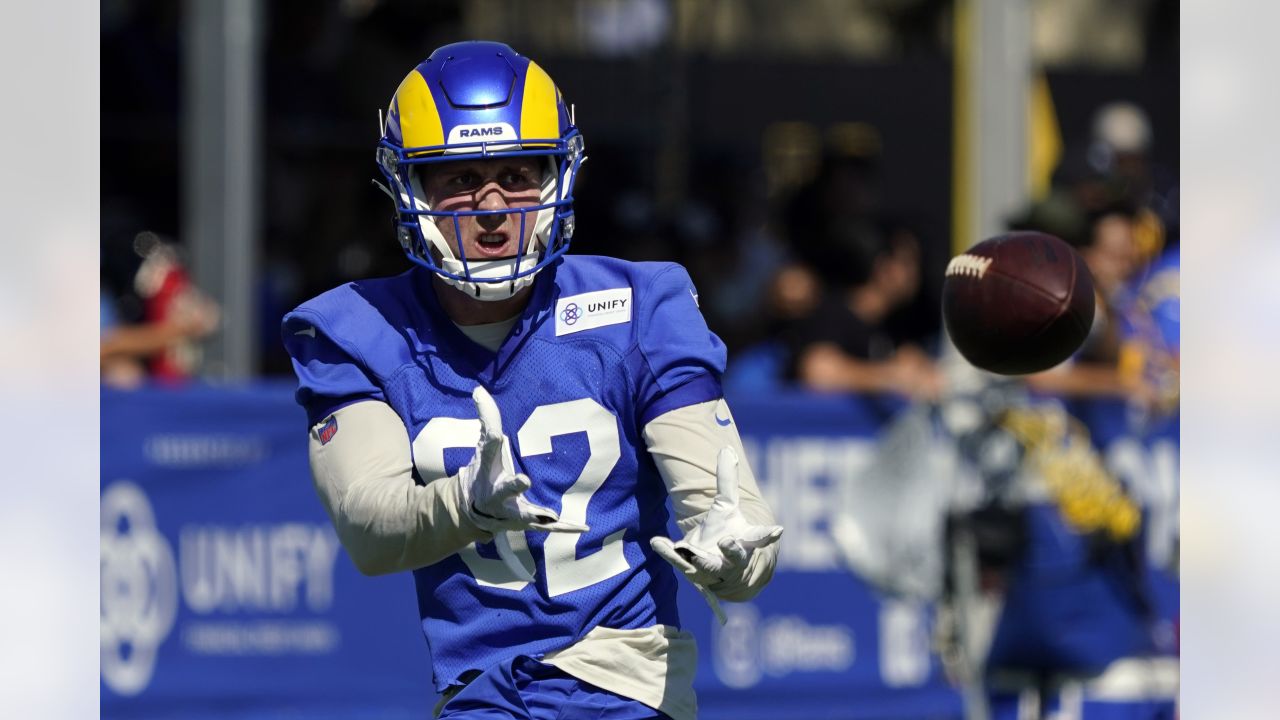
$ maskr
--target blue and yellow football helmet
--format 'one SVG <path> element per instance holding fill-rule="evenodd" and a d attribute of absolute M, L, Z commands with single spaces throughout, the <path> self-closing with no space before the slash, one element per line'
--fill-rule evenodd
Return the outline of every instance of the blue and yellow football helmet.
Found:
<path fill-rule="evenodd" d="M 395 203 L 398 239 L 410 260 L 428 268 L 449 283 L 482 300 L 507 299 L 532 282 L 534 275 L 564 254 L 574 231 L 573 186 L 584 156 L 584 142 L 558 89 L 543 68 L 500 42 L 467 41 L 438 48 L 406 76 L 390 102 L 376 156 Z M 488 158 L 506 156 L 544 156 L 547 163 L 538 204 L 527 208 L 441 212 L 433 210 L 426 202 L 418 169 L 422 165 L 476 157 Z M 436 225 L 436 218 L 448 218 L 457 225 L 463 215 L 520 214 L 520 253 L 514 258 L 468 261 L 462 248 L 456 256 Z M 533 237 L 526 243 L 528 221 L 534 224 Z"/>

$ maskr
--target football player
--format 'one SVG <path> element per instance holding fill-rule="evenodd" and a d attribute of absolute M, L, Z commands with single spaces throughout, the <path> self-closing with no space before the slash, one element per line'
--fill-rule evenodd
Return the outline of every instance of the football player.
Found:
<path fill-rule="evenodd" d="M 544 69 L 502 43 L 466 42 L 441 47 L 413 69 L 394 92 L 376 158 L 396 210 L 398 239 L 413 267 L 399 276 L 346 283 L 305 303 L 284 317 L 283 336 L 299 379 L 298 400 L 308 413 L 311 468 L 316 488 L 350 557 L 367 574 L 414 572 L 422 627 L 431 651 L 440 718 L 532 717 L 695 718 L 695 644 L 676 616 L 677 570 L 712 602 L 749 600 L 771 579 L 781 532 L 758 490 L 720 386 L 726 352 L 697 309 L 697 290 L 679 265 L 565 254 L 574 230 L 573 188 L 585 154 L 572 111 Z M 669 500 L 682 538 L 667 538 Z"/>

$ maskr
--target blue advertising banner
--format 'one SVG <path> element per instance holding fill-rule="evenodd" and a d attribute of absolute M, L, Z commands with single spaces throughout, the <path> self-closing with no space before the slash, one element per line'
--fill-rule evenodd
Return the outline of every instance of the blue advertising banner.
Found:
<path fill-rule="evenodd" d="M 343 552 L 309 481 L 304 414 L 293 401 L 291 388 L 282 386 L 235 390 L 211 388 L 102 393 L 102 563 L 101 567 L 102 707 L 103 717 L 266 717 L 288 712 L 301 717 L 420 717 L 434 703 L 427 653 L 418 625 L 412 579 L 409 575 L 371 578 L 360 575 Z"/>
<path fill-rule="evenodd" d="M 433 705 L 428 652 L 420 632 L 411 575 L 364 578 L 344 555 L 310 483 L 303 412 L 292 401 L 292 386 L 281 384 L 237 389 L 201 387 L 102 392 L 102 715 L 113 718 L 202 717 L 425 717 Z M 961 718 L 960 694 L 947 683 L 932 645 L 934 611 L 924 602 L 885 597 L 847 570 L 830 536 L 840 491 L 874 455 L 877 434 L 900 407 L 864 398 L 822 398 L 800 394 L 731 399 L 753 469 L 786 532 L 775 579 L 752 603 L 726 604 L 727 624 L 719 627 L 700 595 L 689 588 L 680 595 L 682 623 L 698 637 L 701 718 Z M 1140 437 L 1108 429 L 1104 451 L 1109 464 L 1140 497 L 1146 512 L 1148 555 L 1167 560 L 1176 556 L 1177 425 Z M 1177 616 L 1177 580 L 1165 576 L 1158 594 L 1164 618 Z M 1122 408 L 1102 408 L 1094 422 L 1123 422 Z"/>

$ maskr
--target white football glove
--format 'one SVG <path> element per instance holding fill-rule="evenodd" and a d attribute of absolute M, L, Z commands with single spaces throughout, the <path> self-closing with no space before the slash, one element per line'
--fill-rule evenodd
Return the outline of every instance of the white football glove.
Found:
<path fill-rule="evenodd" d="M 502 431 L 500 411 L 491 395 L 478 385 L 472 393 L 481 425 L 481 432 L 473 460 L 458 472 L 467 515 L 475 525 L 493 534 L 499 557 L 519 577 L 527 581 L 534 580 L 515 556 L 505 532 L 530 530 L 581 533 L 590 529 L 585 525 L 560 521 L 556 511 L 530 503 L 523 494 L 532 486 L 528 475 L 515 472 L 509 439 Z"/>
<path fill-rule="evenodd" d="M 778 541 L 784 531 L 781 526 L 752 525 L 742 514 L 739 508 L 738 483 L 738 457 L 730 447 L 721 450 L 717 458 L 717 493 L 712 505 L 700 522 L 687 533 L 681 541 L 673 543 L 669 538 L 658 536 L 650 540 L 651 548 L 686 576 L 705 597 L 721 624 L 726 621 L 715 592 L 718 586 L 742 580 L 749 567 L 750 559 L 755 550 L 766 547 Z"/>

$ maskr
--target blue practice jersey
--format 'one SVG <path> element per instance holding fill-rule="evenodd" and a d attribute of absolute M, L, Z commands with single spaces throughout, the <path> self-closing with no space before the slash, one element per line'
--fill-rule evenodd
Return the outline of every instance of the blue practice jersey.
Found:
<path fill-rule="evenodd" d="M 481 383 L 496 399 L 518 470 L 532 478 L 529 501 L 558 511 L 562 520 L 590 525 L 584 533 L 508 533 L 520 560 L 537 571 L 535 583 L 522 582 L 498 559 L 492 542 L 478 543 L 414 574 L 423 629 L 431 649 L 437 690 L 453 685 L 466 670 L 483 668 L 519 653 L 535 657 L 573 644 L 594 627 L 628 629 L 663 624 L 678 626 L 675 573 L 649 546 L 649 538 L 667 532 L 666 488 L 643 442 L 642 429 L 650 419 L 677 408 L 718 398 L 727 353 L 697 310 L 696 292 L 684 268 L 671 263 L 633 263 L 602 257 L 569 256 L 539 274 L 529 304 L 496 354 L 472 342 L 444 314 L 432 288 L 430 272 L 417 267 L 399 276 L 349 283 L 316 297 L 284 317 L 283 336 L 299 379 L 298 400 L 313 425 L 344 404 L 370 399 L 386 402 L 402 417 L 411 439 L 417 482 L 425 483 L 454 474 L 472 458 L 481 429 L 470 393 Z"/>

